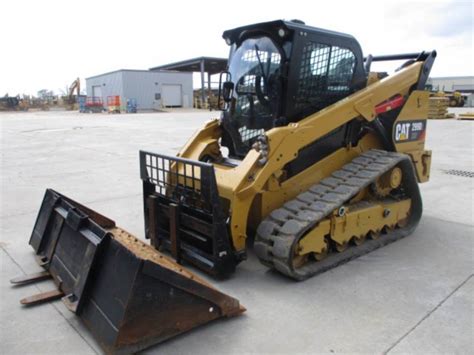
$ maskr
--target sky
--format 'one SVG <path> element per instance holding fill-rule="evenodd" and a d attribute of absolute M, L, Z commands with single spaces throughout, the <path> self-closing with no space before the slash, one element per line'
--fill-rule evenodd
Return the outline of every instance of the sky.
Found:
<path fill-rule="evenodd" d="M 120 69 L 143 69 L 200 56 L 228 57 L 229 48 L 221 37 L 224 30 L 248 24 L 279 19 L 301 19 L 308 25 L 353 34 L 361 44 L 364 55 L 403 53 L 436 49 L 438 53 L 431 76 L 455 76 L 474 75 L 474 54 L 473 35 L 474 1 L 452 0 L 419 0 L 355 1 L 277 0 L 265 1 L 251 0 L 225 1 L 91 0 L 72 1 L 68 0 L 9 0 L 0 5 L 0 95 L 35 94 L 38 90 L 47 89 L 59 93 L 80 76 L 84 88 L 86 77 Z M 201 84 L 195 79 L 195 88 Z"/>

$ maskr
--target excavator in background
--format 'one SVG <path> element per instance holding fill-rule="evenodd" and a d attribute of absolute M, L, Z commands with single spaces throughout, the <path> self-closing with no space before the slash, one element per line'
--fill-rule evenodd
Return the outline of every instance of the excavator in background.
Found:
<path fill-rule="evenodd" d="M 78 77 L 77 79 L 73 81 L 71 85 L 69 86 L 68 93 L 69 103 L 74 103 L 78 100 L 75 99 L 81 95 L 80 94 L 80 80 Z M 76 98 L 74 97 L 74 91 L 76 91 Z"/>
<path fill-rule="evenodd" d="M 136 351 L 216 318 L 240 314 L 243 310 L 238 301 L 217 291 L 182 266 L 191 265 L 217 278 L 229 278 L 252 251 L 262 264 L 292 279 L 304 280 L 413 233 L 422 215 L 422 203 L 418 184 L 429 180 L 431 151 L 425 149 L 429 94 L 424 88 L 436 55 L 436 51 L 364 57 L 359 42 L 350 35 L 308 26 L 302 22 L 278 20 L 235 28 L 224 32 L 223 39 L 231 47 L 227 71 L 221 74 L 219 98 L 221 117 L 208 122 L 192 136 L 176 156 L 140 150 L 140 173 L 142 181 L 145 234 L 151 245 L 146 245 L 120 228 L 111 220 L 53 190 L 47 190 L 30 241 L 45 272 L 40 277 L 52 277 L 58 286 L 56 290 L 24 300 L 25 304 L 61 297 L 69 309 L 80 316 L 107 352 Z M 371 71 L 372 62 L 405 61 L 392 75 Z M 13 280 L 19 284 L 34 281 L 35 276 Z"/>
<path fill-rule="evenodd" d="M 80 94 L 80 86 L 81 88 L 80 78 L 77 78 L 77 79 L 73 81 L 71 85 L 69 86 L 67 94 L 67 104 L 70 109 L 74 109 L 79 100 Z M 74 92 L 76 92 L 76 96 L 74 96 Z"/>

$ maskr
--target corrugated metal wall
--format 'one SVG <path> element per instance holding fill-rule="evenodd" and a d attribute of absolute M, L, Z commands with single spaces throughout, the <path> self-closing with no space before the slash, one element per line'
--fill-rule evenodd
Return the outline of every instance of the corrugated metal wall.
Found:
<path fill-rule="evenodd" d="M 169 72 L 157 71 L 144 71 L 122 70 L 116 72 L 108 73 L 98 76 L 86 79 L 87 95 L 92 97 L 93 93 L 93 86 L 102 85 L 102 95 L 105 106 L 107 102 L 107 96 L 112 96 L 117 95 L 121 96 L 122 106 L 125 106 L 127 99 L 132 98 L 137 100 L 137 106 L 139 110 L 162 109 L 162 85 L 170 84 L 181 85 L 182 91 L 182 107 L 192 107 L 193 99 L 193 92 L 192 73 Z"/>
<path fill-rule="evenodd" d="M 464 77 L 433 77 L 428 79 L 428 83 L 432 84 L 434 90 L 438 90 L 453 91 L 457 90 L 462 91 L 474 91 L 474 76 L 466 76 Z"/>
<path fill-rule="evenodd" d="M 93 96 L 93 86 L 101 86 L 102 99 L 105 107 L 107 104 L 107 97 L 110 96 L 117 96 L 115 95 L 123 96 L 123 90 L 122 71 L 119 71 L 95 77 L 90 78 L 86 78 L 86 84 L 87 96 Z"/>
<path fill-rule="evenodd" d="M 162 108 L 162 84 L 177 84 L 182 86 L 182 93 L 183 97 L 182 101 L 183 107 L 192 107 L 192 73 L 166 72 L 147 72 L 125 71 L 123 72 L 124 82 L 124 97 L 137 99 L 138 109 L 158 109 Z"/>

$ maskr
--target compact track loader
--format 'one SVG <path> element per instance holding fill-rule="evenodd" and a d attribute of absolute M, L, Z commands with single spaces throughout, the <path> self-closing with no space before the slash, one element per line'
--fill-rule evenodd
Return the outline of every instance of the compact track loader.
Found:
<path fill-rule="evenodd" d="M 219 107 L 223 110 L 220 118 L 209 122 L 193 136 L 175 157 L 140 150 L 140 171 L 143 187 L 145 234 L 151 245 L 146 245 L 118 227 L 109 219 L 52 190 L 47 190 L 30 242 L 46 272 L 16 279 L 14 283 L 25 283 L 52 276 L 59 290 L 24 300 L 25 305 L 61 296 L 68 307 L 82 318 L 108 353 L 136 351 L 216 318 L 240 314 L 244 309 L 237 300 L 221 293 L 179 264 L 190 264 L 218 278 L 229 277 L 251 248 L 263 264 L 293 279 L 303 280 L 410 234 L 421 219 L 422 205 L 418 184 L 429 180 L 431 153 L 424 146 L 428 112 L 429 92 L 423 90 L 436 55 L 436 51 L 395 55 L 363 57 L 359 43 L 351 36 L 308 26 L 297 20 L 261 23 L 225 31 L 223 36 L 230 49 L 228 68 L 220 77 Z M 371 63 L 392 60 L 407 61 L 392 74 L 371 71 Z M 175 260 L 161 254 L 165 249 Z"/>
<path fill-rule="evenodd" d="M 231 48 L 227 72 L 221 74 L 220 106 L 224 109 L 220 119 L 209 122 L 193 136 L 176 157 L 140 151 L 141 177 L 143 181 L 146 236 L 156 248 L 169 250 L 176 260 L 188 262 L 217 277 L 226 277 L 234 272 L 237 264 L 246 258 L 249 241 L 253 239 L 255 252 L 263 264 L 297 280 L 302 280 L 375 249 L 411 233 L 421 217 L 422 207 L 418 184 L 429 179 L 431 152 L 424 149 L 429 92 L 423 90 L 437 52 L 363 57 L 359 44 L 352 36 L 307 26 L 299 21 L 276 21 L 242 27 L 224 32 L 223 37 Z M 371 62 L 392 60 L 407 60 L 394 74 L 371 72 Z"/>

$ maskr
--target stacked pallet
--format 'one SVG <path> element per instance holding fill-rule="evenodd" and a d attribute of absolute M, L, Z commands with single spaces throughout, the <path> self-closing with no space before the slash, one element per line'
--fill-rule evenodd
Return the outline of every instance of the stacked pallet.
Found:
<path fill-rule="evenodd" d="M 446 97 L 434 96 L 429 98 L 429 107 L 428 118 L 431 119 L 440 119 L 449 118 L 447 116 L 449 103 L 449 99 Z"/>
<path fill-rule="evenodd" d="M 207 97 L 207 100 L 203 101 L 202 100 L 200 96 L 194 96 L 194 101 L 193 106 L 194 108 L 203 109 L 209 109 L 210 111 L 214 110 L 218 110 L 218 99 L 216 95 L 211 94 L 211 95 Z"/>

